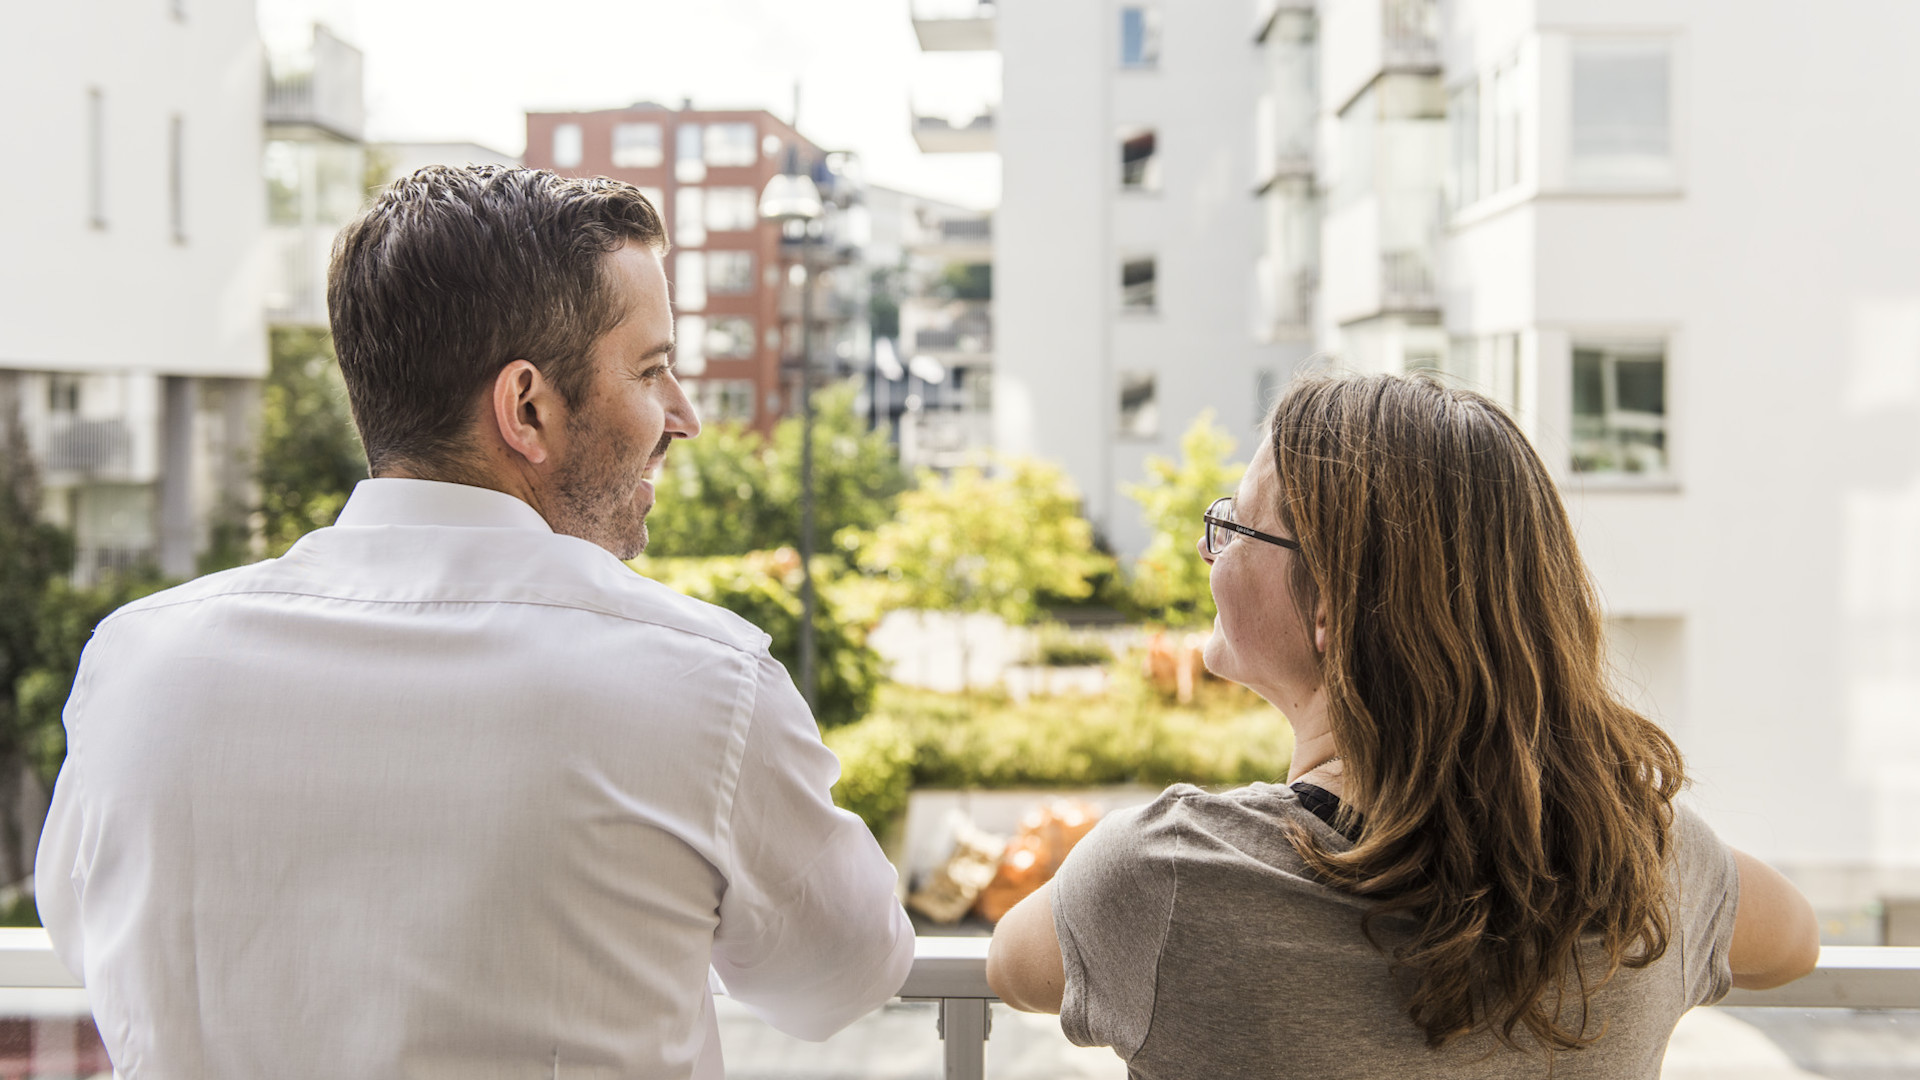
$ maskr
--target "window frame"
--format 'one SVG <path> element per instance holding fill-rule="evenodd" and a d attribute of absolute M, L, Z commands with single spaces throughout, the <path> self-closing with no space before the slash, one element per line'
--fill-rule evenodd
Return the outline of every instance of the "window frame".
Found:
<path fill-rule="evenodd" d="M 1674 487 L 1679 480 L 1676 437 L 1674 335 L 1667 333 L 1604 333 L 1575 331 L 1566 335 L 1565 366 L 1566 457 L 1562 460 L 1564 472 L 1571 480 L 1587 486 L 1638 488 Z M 1658 469 L 1634 470 L 1619 466 L 1604 469 L 1579 466 L 1583 444 L 1616 439 L 1618 433 L 1640 427 L 1658 431 L 1661 463 Z M 1621 358 L 1638 359 L 1658 354 L 1661 364 L 1661 411 L 1657 414 L 1618 407 L 1618 368 Z M 1602 361 L 1600 431 L 1591 437 L 1578 431 L 1584 414 L 1577 407 L 1580 357 L 1581 353 L 1599 353 Z M 1621 427 L 1615 417 L 1658 415 L 1658 427 L 1634 423 Z"/>
<path fill-rule="evenodd" d="M 1562 125 L 1561 168 L 1567 188 L 1576 192 L 1675 193 L 1681 186 L 1684 147 L 1682 128 L 1684 81 L 1684 49 L 1677 35 L 1569 34 L 1564 39 L 1560 77 L 1562 97 Z M 1659 52 L 1665 60 L 1665 154 L 1663 158 L 1625 154 L 1583 156 L 1576 150 L 1576 111 L 1578 107 L 1580 54 L 1584 51 L 1630 55 L 1639 52 Z"/>

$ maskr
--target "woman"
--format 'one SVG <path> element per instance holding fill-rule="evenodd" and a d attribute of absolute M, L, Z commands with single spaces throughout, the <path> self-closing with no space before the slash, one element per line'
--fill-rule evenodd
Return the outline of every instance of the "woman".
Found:
<path fill-rule="evenodd" d="M 1215 796 L 1180 784 L 1143 809 L 1110 815 L 1070 856 L 1053 882 L 1010 911 L 997 929 L 986 971 L 994 991 L 1015 1008 L 1058 1013 L 1073 1042 L 1114 1047 L 1136 1077 L 1656 1077 L 1676 1018 L 1736 987 L 1769 988 L 1806 974 L 1818 958 L 1817 929 L 1808 902 L 1774 870 L 1723 845 L 1697 816 L 1672 802 L 1686 780 L 1674 742 L 1608 690 L 1600 613 L 1555 486 L 1518 427 L 1487 399 L 1416 377 L 1312 377 L 1296 383 L 1271 414 L 1271 434 L 1231 499 L 1214 504 L 1202 542 L 1219 615 L 1204 659 L 1212 672 L 1250 687 L 1291 718 L 1297 740 L 1287 786 L 1261 784 Z"/>

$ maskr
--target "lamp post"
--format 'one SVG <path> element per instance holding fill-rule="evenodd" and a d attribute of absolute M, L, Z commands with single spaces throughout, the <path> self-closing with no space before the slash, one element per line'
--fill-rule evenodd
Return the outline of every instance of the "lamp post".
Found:
<path fill-rule="evenodd" d="M 811 399 L 813 337 L 812 314 L 814 225 L 823 217 L 824 207 L 817 187 L 809 177 L 799 172 L 797 152 L 790 152 L 786 172 L 770 179 L 760 198 L 759 213 L 763 220 L 779 223 L 784 230 L 786 222 L 801 222 L 801 252 L 803 276 L 801 304 L 802 327 L 799 390 L 802 424 L 800 557 L 802 576 L 802 615 L 799 636 L 799 689 L 811 709 L 816 703 L 814 612 L 815 594 L 811 568 L 815 537 L 813 457 L 814 414 Z"/>

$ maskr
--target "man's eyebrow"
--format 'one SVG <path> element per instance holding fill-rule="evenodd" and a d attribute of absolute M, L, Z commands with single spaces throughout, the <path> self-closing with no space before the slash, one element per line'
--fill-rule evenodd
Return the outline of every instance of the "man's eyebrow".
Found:
<path fill-rule="evenodd" d="M 646 360 L 671 353 L 676 347 L 677 343 L 675 339 L 670 338 L 657 344 L 640 354 L 639 360 Z"/>

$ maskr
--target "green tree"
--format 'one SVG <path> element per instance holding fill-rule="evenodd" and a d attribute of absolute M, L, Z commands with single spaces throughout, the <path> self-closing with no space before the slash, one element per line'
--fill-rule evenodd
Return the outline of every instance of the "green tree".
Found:
<path fill-rule="evenodd" d="M 48 585 L 71 568 L 74 555 L 72 539 L 65 531 L 39 520 L 40 491 L 36 472 L 19 424 L 0 416 L 7 437 L 0 449 L 0 867 L 9 883 L 29 873 L 28 854 L 21 843 L 17 811 L 20 801 L 19 782 L 31 748 L 40 738 L 37 722 L 21 712 L 19 696 L 21 678 L 41 664 L 40 627 Z"/>
<path fill-rule="evenodd" d="M 332 524 L 356 483 L 367 476 L 365 456 L 355 429 L 329 334 L 322 329 L 285 327 L 272 329 L 270 371 L 263 390 L 259 468 L 263 539 L 268 554 L 278 556 L 308 531 Z"/>
<path fill-rule="evenodd" d="M 1091 526 L 1080 514 L 1080 498 L 1065 473 L 1055 466 L 1022 458 L 1004 461 L 997 476 L 972 467 L 957 469 L 944 478 L 924 473 L 918 487 L 901 495 L 894 518 L 869 531 L 850 530 L 839 537 L 842 547 L 855 552 L 860 566 L 891 581 L 896 605 L 907 608 L 996 615 L 1012 623 L 1029 623 L 1042 615 L 1041 595 L 1083 599 L 1093 591 L 1090 579 L 1110 566 L 1110 561 L 1094 549 Z"/>
<path fill-rule="evenodd" d="M 714 424 L 693 440 L 675 443 L 658 483 L 658 498 L 649 518 L 649 554 L 657 557 L 737 555 L 799 544 L 801 521 L 800 496 L 801 420 L 792 416 L 778 423 L 771 441 L 737 424 Z M 844 528 L 870 529 L 889 518 L 896 496 L 909 485 L 884 432 L 869 432 L 853 407 L 855 387 L 846 383 L 816 394 L 815 457 L 816 551 L 828 550 L 830 537 Z"/>
<path fill-rule="evenodd" d="M 1232 459 L 1236 441 L 1214 422 L 1211 410 L 1203 412 L 1182 436 L 1180 462 L 1155 455 L 1146 461 L 1147 481 L 1126 487 L 1125 493 L 1139 504 L 1154 535 L 1133 566 L 1133 593 L 1136 604 L 1170 626 L 1192 626 L 1210 623 L 1215 613 L 1206 564 L 1195 545 L 1202 532 L 1202 515 L 1213 501 L 1234 491 L 1246 467 Z"/>

